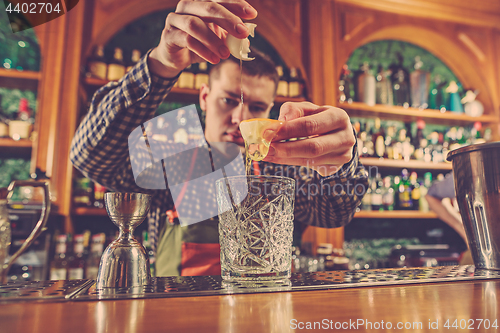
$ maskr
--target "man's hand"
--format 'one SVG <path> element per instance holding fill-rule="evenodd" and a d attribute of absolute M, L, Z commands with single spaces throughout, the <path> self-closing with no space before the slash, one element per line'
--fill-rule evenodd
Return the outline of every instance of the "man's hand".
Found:
<path fill-rule="evenodd" d="M 230 53 L 225 44 L 225 38 L 228 33 L 238 38 L 246 38 L 249 34 L 249 30 L 243 23 L 242 19 L 254 19 L 257 15 L 257 11 L 244 0 L 217 0 L 213 1 L 181 0 L 178 4 L 175 12 L 168 15 L 159 45 L 150 53 L 148 63 L 152 72 L 160 76 L 168 78 L 176 76 L 181 71 L 191 64 L 205 60 L 213 64 L 229 57 Z"/>
<path fill-rule="evenodd" d="M 272 144 L 268 156 L 263 160 L 279 164 L 305 166 L 315 170 L 324 177 L 335 174 L 340 167 L 351 160 L 353 155 L 353 147 L 356 141 L 349 117 L 344 110 L 329 106 L 320 106 L 307 102 L 299 103 L 286 103 L 281 106 L 279 120 L 287 121 L 282 126 Z M 288 142 L 278 142 L 280 141 L 294 138 L 306 138 Z"/>

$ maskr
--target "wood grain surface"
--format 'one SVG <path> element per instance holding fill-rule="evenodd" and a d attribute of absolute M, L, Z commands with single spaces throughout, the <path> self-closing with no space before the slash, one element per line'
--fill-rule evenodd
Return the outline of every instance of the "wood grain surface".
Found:
<path fill-rule="evenodd" d="M 78 301 L 54 303 L 23 303 L 0 305 L 0 332 L 229 332 L 311 332 L 315 331 L 328 332 L 338 331 L 351 332 L 365 331 L 378 332 L 390 331 L 405 332 L 465 332 L 471 329 L 447 329 L 443 327 L 446 320 L 489 319 L 492 323 L 499 315 L 499 301 L 497 295 L 500 288 L 500 280 L 455 282 L 399 286 L 353 288 L 332 290 L 216 296 L 106 301 Z M 386 328 L 390 321 L 394 329 L 374 329 L 383 322 Z M 429 322 L 437 322 L 439 330 L 429 330 Z M 474 329 L 475 332 L 495 332 L 495 329 Z M 408 329 L 395 329 L 398 323 L 406 325 Z M 336 323 L 345 327 L 349 324 L 347 329 L 334 329 Z M 348 322 L 361 323 L 355 327 Z M 308 323 L 313 329 L 306 330 Z M 372 330 L 367 321 L 372 323 Z"/>

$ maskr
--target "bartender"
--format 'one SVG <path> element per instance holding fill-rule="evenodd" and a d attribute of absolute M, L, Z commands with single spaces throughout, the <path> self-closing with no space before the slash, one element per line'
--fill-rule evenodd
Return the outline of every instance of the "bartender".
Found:
<path fill-rule="evenodd" d="M 174 13 L 169 14 L 158 46 L 148 52 L 119 82 L 111 82 L 96 92 L 87 115 L 79 126 L 72 142 L 70 158 L 75 167 L 92 180 L 114 191 L 150 193 L 154 196 L 148 218 L 150 236 L 156 256 L 156 276 L 187 275 L 220 275 L 217 216 L 189 226 L 176 225 L 174 199 L 169 190 L 149 190 L 139 187 L 135 182 L 129 156 L 128 137 L 132 131 L 155 116 L 155 111 L 168 94 L 182 71 L 191 64 L 206 60 L 214 65 L 209 73 L 209 84 L 200 88 L 200 106 L 206 118 L 205 137 L 208 143 L 229 142 L 245 147 L 238 128 L 241 121 L 254 118 L 267 118 L 273 105 L 278 79 L 274 63 L 266 56 L 259 53 L 251 54 L 257 59 L 245 63 L 240 77 L 239 61 L 231 57 L 225 42 L 228 33 L 240 39 L 248 37 L 249 31 L 242 20 L 254 19 L 258 12 L 248 3 L 242 0 L 229 2 L 209 1 L 180 1 Z M 350 222 L 367 186 L 367 174 L 359 163 L 353 130 L 346 111 L 330 106 L 320 106 L 307 102 L 282 104 L 278 118 L 285 122 L 271 146 L 267 158 L 252 167 L 256 174 L 261 170 L 272 170 L 277 165 L 312 167 L 308 177 L 293 171 L 289 176 L 295 178 L 297 189 L 305 184 L 315 184 L 315 192 L 297 191 L 294 215 L 296 221 L 310 225 L 329 228 L 342 226 Z M 240 104 L 240 82 L 243 82 L 244 105 Z M 304 137 L 308 139 L 282 142 L 287 139 Z"/>

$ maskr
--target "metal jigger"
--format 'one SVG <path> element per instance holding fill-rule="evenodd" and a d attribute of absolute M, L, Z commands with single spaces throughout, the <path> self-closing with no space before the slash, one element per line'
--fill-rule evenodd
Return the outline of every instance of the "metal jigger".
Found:
<path fill-rule="evenodd" d="M 151 277 L 149 259 L 142 244 L 133 237 L 133 231 L 145 218 L 149 210 L 151 201 L 151 195 L 136 193 L 106 193 L 104 199 L 107 212 L 110 218 L 119 229 L 119 237 L 108 245 L 101 258 L 96 284 L 96 289 L 105 288 L 125 288 L 143 286 L 148 284 Z"/>

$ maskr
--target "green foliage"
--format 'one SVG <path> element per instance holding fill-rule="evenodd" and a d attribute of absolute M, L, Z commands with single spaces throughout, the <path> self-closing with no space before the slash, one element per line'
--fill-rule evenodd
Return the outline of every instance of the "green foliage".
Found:
<path fill-rule="evenodd" d="M 40 69 L 40 58 L 41 60 L 40 50 L 36 36 L 32 29 L 25 30 L 20 32 L 13 33 L 11 29 L 7 14 L 0 4 L 0 68 L 37 71 Z"/>
<path fill-rule="evenodd" d="M 10 89 L 0 87 L 1 102 L 0 109 L 3 110 L 3 113 L 12 119 L 16 118 L 20 100 L 21 98 L 25 98 L 28 100 L 29 106 L 32 110 L 32 115 L 34 118 L 36 114 L 37 96 L 36 92 L 28 90 Z"/>
<path fill-rule="evenodd" d="M 30 162 L 31 161 L 19 158 L 17 159 L 0 159 L 0 187 L 7 187 L 12 180 L 26 180 L 30 178 Z"/>

